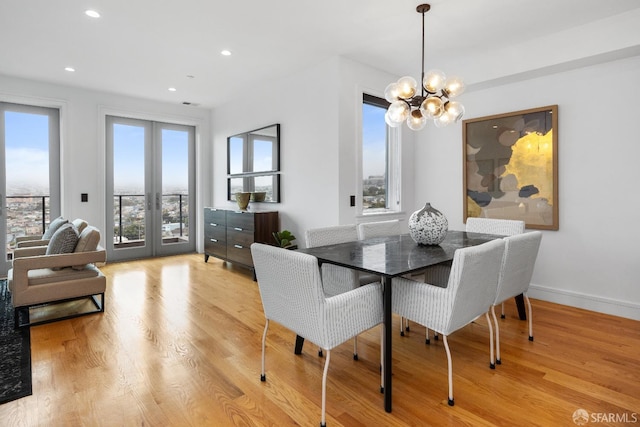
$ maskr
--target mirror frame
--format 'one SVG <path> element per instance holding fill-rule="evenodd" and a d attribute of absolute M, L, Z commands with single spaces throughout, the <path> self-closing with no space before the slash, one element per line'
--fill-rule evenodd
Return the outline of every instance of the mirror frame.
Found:
<path fill-rule="evenodd" d="M 279 203 L 281 199 L 280 182 L 280 124 L 276 123 L 271 125 L 227 137 L 227 199 L 230 201 L 235 201 L 235 192 L 232 193 L 231 186 L 232 180 L 239 179 L 243 179 L 245 183 L 242 188 L 247 185 L 252 187 L 253 178 L 273 177 L 273 187 L 271 195 L 272 200 L 266 200 L 261 203 Z M 253 154 L 251 142 L 255 140 L 255 135 L 264 135 L 266 130 L 270 133 L 275 133 L 275 136 L 267 135 L 270 138 L 274 138 L 274 145 L 272 153 L 272 168 L 258 171 L 248 170 L 253 168 Z M 242 172 L 232 173 L 231 166 L 232 140 L 240 138 L 242 142 Z M 248 192 L 255 188 L 247 188 Z"/>

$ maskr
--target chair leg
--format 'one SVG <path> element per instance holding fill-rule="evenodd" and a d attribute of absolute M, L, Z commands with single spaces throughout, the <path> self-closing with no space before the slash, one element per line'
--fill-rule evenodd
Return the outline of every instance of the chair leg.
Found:
<path fill-rule="evenodd" d="M 330 360 L 330 350 L 326 350 L 326 359 L 323 373 L 322 386 L 322 406 L 321 423 L 321 427 L 326 427 L 326 420 L 325 416 L 326 410 L 326 383 L 328 371 Z"/>
<path fill-rule="evenodd" d="M 381 325 L 380 356 L 380 367 L 381 377 L 380 384 L 381 384 L 380 388 L 380 392 L 384 394 L 384 327 L 385 326 Z"/>
<path fill-rule="evenodd" d="M 504 302 L 502 302 L 501 307 L 501 317 L 503 320 L 506 316 L 505 315 L 505 307 Z"/>
<path fill-rule="evenodd" d="M 353 360 L 357 361 L 358 360 L 357 343 L 357 337 L 358 336 L 354 337 L 354 343 L 353 356 Z"/>
<path fill-rule="evenodd" d="M 448 396 L 448 402 L 449 406 L 454 406 L 453 389 L 452 366 L 452 362 L 451 355 L 447 339 L 447 336 L 443 334 L 443 340 L 447 357 L 448 365 L 448 385 L 449 389 Z"/>
<path fill-rule="evenodd" d="M 490 369 L 495 369 L 495 365 L 494 346 L 494 337 L 492 324 L 491 320 L 489 316 L 489 312 L 488 310 L 485 314 L 487 322 L 489 328 L 490 342 Z M 493 311 L 493 307 L 492 305 L 492 309 Z"/>
<path fill-rule="evenodd" d="M 425 336 L 426 334 L 425 340 L 425 344 L 429 345 L 430 343 L 430 333 L 429 328 L 426 328 Z"/>
<path fill-rule="evenodd" d="M 495 312 L 495 306 L 492 306 L 491 311 L 495 327 L 495 341 L 496 355 L 496 359 L 495 363 L 497 364 L 501 364 L 500 346 L 499 331 L 499 326 L 497 318 Z"/>
<path fill-rule="evenodd" d="M 404 333 L 405 331 L 409 332 L 410 330 L 409 324 L 409 320 L 403 317 L 401 317 L 400 320 L 400 335 L 402 336 L 406 335 Z"/>
<path fill-rule="evenodd" d="M 265 354 L 266 340 L 267 332 L 269 324 L 269 320 L 267 318 L 263 334 L 262 343 L 262 359 L 261 364 L 262 362 L 261 373 L 261 380 L 262 382 L 266 381 L 265 364 Z"/>
<path fill-rule="evenodd" d="M 527 295 L 525 293 L 524 298 L 526 302 L 528 311 L 527 316 L 529 324 L 529 341 L 533 341 L 534 340 L 532 328 L 532 309 L 530 301 Z"/>

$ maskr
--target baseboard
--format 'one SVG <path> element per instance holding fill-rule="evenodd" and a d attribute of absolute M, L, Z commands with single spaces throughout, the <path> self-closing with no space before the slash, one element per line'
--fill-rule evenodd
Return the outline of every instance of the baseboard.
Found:
<path fill-rule="evenodd" d="M 576 292 L 551 288 L 538 285 L 531 284 L 527 295 L 532 298 L 575 307 L 593 311 L 627 318 L 635 320 L 640 320 L 640 304 Z"/>

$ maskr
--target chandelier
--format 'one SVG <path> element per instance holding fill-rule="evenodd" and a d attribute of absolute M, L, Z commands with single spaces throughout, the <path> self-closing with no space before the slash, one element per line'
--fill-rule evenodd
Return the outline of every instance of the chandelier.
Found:
<path fill-rule="evenodd" d="M 459 121 L 464 113 L 463 105 L 452 99 L 464 92 L 465 86 L 461 78 L 457 77 L 447 77 L 442 71 L 433 69 L 425 73 L 424 68 L 424 41 L 425 37 L 424 30 L 425 26 L 424 16 L 430 9 L 430 4 L 422 4 L 415 8 L 417 12 L 422 14 L 422 58 L 421 91 L 419 95 L 417 89 L 418 85 L 415 79 L 409 76 L 402 77 L 396 82 L 389 84 L 385 90 L 385 98 L 390 104 L 385 115 L 385 122 L 392 127 L 399 127 L 404 121 L 411 130 L 420 130 L 426 125 L 427 119 L 433 120 L 436 127 L 443 127 L 451 123 Z"/>

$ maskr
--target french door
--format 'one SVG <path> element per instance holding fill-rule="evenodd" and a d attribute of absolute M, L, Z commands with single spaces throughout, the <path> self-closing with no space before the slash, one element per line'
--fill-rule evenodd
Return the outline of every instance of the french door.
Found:
<path fill-rule="evenodd" d="M 60 136 L 59 109 L 0 102 L 0 235 L 2 239 L 0 254 L 0 276 L 4 277 L 11 266 L 12 254 L 16 238 L 27 235 L 42 235 L 52 218 L 60 215 Z"/>
<path fill-rule="evenodd" d="M 107 256 L 111 261 L 191 252 L 195 251 L 195 127 L 111 116 L 106 116 L 107 178 L 107 237 Z"/>

